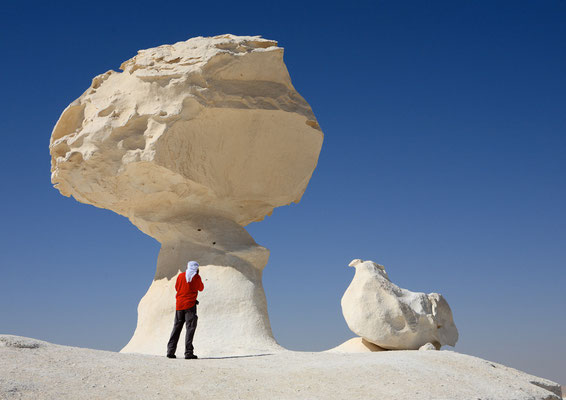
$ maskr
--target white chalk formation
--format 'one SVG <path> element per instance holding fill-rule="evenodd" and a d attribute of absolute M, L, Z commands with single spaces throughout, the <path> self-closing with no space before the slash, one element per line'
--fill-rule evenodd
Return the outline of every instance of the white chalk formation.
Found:
<path fill-rule="evenodd" d="M 435 293 L 416 293 L 399 287 L 390 281 L 384 267 L 371 261 L 363 261 L 357 258 L 348 265 L 355 268 L 354 278 L 342 297 L 341 304 L 344 317 L 350 329 L 362 338 L 382 348 L 400 350 L 417 349 L 428 350 L 432 348 L 438 349 L 444 345 L 455 346 L 458 339 L 458 332 L 453 320 L 451 309 L 442 295 Z"/>
<path fill-rule="evenodd" d="M 52 158 L 52 182 L 61 193 L 84 203 L 111 210 L 126 217 L 142 231 L 162 243 L 154 281 L 139 305 L 137 330 L 123 351 L 163 355 L 173 322 L 175 306 L 174 280 L 190 258 L 200 263 L 205 290 L 199 297 L 199 323 L 194 342 L 198 355 L 253 354 L 279 349 L 272 335 L 262 283 L 262 273 L 270 252 L 256 243 L 243 227 L 270 214 L 274 208 L 300 201 L 316 165 L 324 137 L 311 108 L 293 87 L 283 60 L 283 51 L 276 42 L 259 37 L 224 35 L 210 38 L 197 37 L 184 42 L 139 51 L 136 56 L 121 65 L 122 72 L 109 71 L 94 78 L 90 87 L 64 110 L 52 133 L 50 147 Z M 177 354 L 184 351 L 181 339 Z"/>
<path fill-rule="evenodd" d="M 436 346 L 429 342 L 423 345 L 419 348 L 420 351 L 424 351 L 437 350 Z"/>
<path fill-rule="evenodd" d="M 370 342 L 363 338 L 359 337 L 354 338 L 350 339 L 340 345 L 325 351 L 333 353 L 364 353 L 373 352 L 384 351 L 386 350 Z"/>

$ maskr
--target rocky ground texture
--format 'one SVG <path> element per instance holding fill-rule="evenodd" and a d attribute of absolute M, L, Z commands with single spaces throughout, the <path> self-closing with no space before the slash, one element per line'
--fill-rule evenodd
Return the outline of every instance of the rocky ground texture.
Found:
<path fill-rule="evenodd" d="M 188 397 L 202 399 L 448 399 L 507 399 L 512 400 L 531 399 L 561 399 L 561 385 L 486 360 L 450 351 L 390 351 L 351 354 L 322 352 L 318 353 L 288 351 L 275 354 L 261 354 L 254 356 L 207 358 L 197 360 L 171 359 L 158 356 L 118 353 L 56 345 L 34 339 L 0 334 L 0 399 L 175 399 Z"/>

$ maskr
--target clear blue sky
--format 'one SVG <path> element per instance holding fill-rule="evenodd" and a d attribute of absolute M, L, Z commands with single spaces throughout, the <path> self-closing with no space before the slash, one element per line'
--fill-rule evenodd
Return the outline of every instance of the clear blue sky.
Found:
<path fill-rule="evenodd" d="M 455 350 L 487 358 L 566 384 L 566 2 L 562 0 L 505 1 L 417 1 L 355 2 L 192 2 L 186 1 L 4 2 L 0 11 L 1 135 L 0 332 L 33 337 L 63 344 L 119 351 L 136 328 L 136 306 L 153 279 L 159 244 L 136 229 L 124 217 L 62 197 L 50 184 L 49 140 L 52 128 L 64 108 L 87 88 L 95 75 L 114 69 L 141 49 L 195 37 L 222 34 L 259 35 L 280 41 L 295 88 L 309 101 L 326 136 L 319 163 L 301 203 L 276 209 L 272 217 L 248 227 L 257 242 L 271 249 L 272 256 L 263 276 L 276 340 L 290 349 L 325 350 L 353 336 L 341 316 L 340 299 L 354 273 L 346 266 L 352 258 L 370 259 L 385 265 L 392 281 L 410 290 L 443 293 L 451 305 L 461 336 Z"/>

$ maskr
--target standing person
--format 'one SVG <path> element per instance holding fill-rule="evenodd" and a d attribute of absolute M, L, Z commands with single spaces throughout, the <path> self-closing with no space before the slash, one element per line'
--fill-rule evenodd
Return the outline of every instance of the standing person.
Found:
<path fill-rule="evenodd" d="M 199 264 L 194 261 L 188 261 L 187 272 L 179 274 L 176 281 L 175 288 L 177 292 L 176 297 L 176 311 L 173 330 L 170 337 L 167 347 L 167 358 L 176 358 L 175 354 L 177 345 L 182 329 L 184 323 L 186 323 L 185 352 L 185 359 L 195 359 L 199 358 L 194 354 L 194 348 L 192 343 L 198 320 L 197 313 L 197 299 L 198 291 L 202 291 L 204 287 L 203 283 L 199 274 Z"/>

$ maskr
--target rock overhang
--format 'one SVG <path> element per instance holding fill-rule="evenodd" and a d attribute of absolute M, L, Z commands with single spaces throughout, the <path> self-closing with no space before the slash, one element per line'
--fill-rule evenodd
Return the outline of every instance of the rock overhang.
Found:
<path fill-rule="evenodd" d="M 135 221 L 172 221 L 182 216 L 205 215 L 221 216 L 243 225 L 262 219 L 276 207 L 299 201 L 316 166 L 323 138 L 311 108 L 293 87 L 283 60 L 283 50 L 273 41 L 254 36 L 223 35 L 211 38 L 196 38 L 139 52 L 136 56 L 122 64 L 123 73 L 110 71 L 94 78 L 91 87 L 64 111 L 53 131 L 50 147 L 52 158 L 52 181 L 62 194 L 75 197 L 79 201 L 115 211 Z"/>

